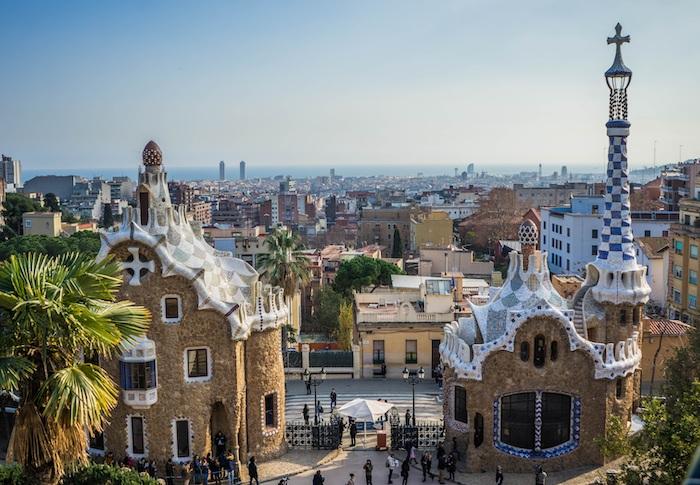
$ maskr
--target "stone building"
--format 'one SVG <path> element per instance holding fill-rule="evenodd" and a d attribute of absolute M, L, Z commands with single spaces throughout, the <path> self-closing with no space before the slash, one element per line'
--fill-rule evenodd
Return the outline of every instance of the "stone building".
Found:
<path fill-rule="evenodd" d="M 190 226 L 184 207 L 174 207 L 171 203 L 160 148 L 152 141 L 145 146 L 137 191 L 137 208 L 126 210 L 121 226 L 103 233 L 99 258 L 114 257 L 124 268 L 124 279 L 119 296 L 150 309 L 152 320 L 146 337 L 131 345 L 120 355 L 101 364 L 121 385 L 119 402 L 103 434 L 90 441 L 91 453 L 113 452 L 117 460 L 125 455 L 154 459 L 161 464 L 170 457 L 179 462 L 189 461 L 196 455 L 214 454 L 213 436 L 222 431 L 229 447 L 243 460 L 253 454 L 261 461 L 284 453 L 284 383 L 280 326 L 286 322 L 288 313 L 280 289 L 261 284 L 259 276 L 252 266 L 224 251 L 217 251 L 205 242 L 197 225 Z"/>
<path fill-rule="evenodd" d="M 620 36 L 620 25 L 610 42 L 618 44 L 615 62 L 605 74 L 611 88 L 610 119 L 606 126 L 610 144 L 609 148 L 604 220 L 596 260 L 587 266 L 587 278 L 569 303 L 551 285 L 546 252 L 537 250 L 538 237 L 536 225 L 526 220 L 519 229 L 520 250 L 509 253 L 510 264 L 506 281 L 485 305 L 471 304 L 473 317 L 460 319 L 446 326 L 440 349 L 444 370 L 444 407 L 447 442 L 456 437 L 460 449 L 466 449 L 466 468 L 470 471 L 493 470 L 500 465 L 507 471 L 532 472 L 534 465 L 542 465 L 547 471 L 601 464 L 605 461 L 593 439 L 604 435 L 613 415 L 629 425 L 639 398 L 642 326 L 642 310 L 650 292 L 645 276 L 646 268 L 637 263 L 632 235 L 627 172 L 626 139 L 629 132 L 626 104 L 630 71 L 622 62 L 619 45 L 628 38 Z"/>

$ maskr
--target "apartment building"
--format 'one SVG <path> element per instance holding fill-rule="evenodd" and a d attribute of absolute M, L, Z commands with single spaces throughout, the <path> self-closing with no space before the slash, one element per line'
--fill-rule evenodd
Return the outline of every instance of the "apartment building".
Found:
<path fill-rule="evenodd" d="M 700 200 L 694 199 L 682 199 L 680 203 L 680 220 L 671 226 L 671 244 L 668 304 L 668 317 L 696 326 L 700 321 L 700 311 L 698 307 L 699 288 L 698 279 L 700 272 Z"/>

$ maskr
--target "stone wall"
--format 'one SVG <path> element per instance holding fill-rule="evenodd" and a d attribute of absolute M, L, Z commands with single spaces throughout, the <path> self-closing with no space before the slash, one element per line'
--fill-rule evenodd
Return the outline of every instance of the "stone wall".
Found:
<path fill-rule="evenodd" d="M 467 449 L 467 469 L 472 472 L 491 471 L 500 465 L 505 471 L 522 472 L 531 472 L 535 464 L 542 463 L 547 472 L 586 465 L 595 465 L 603 463 L 603 458 L 593 440 L 604 433 L 607 413 L 615 413 L 627 419 L 634 395 L 634 377 L 623 379 L 623 394 L 620 400 L 616 398 L 616 381 L 594 379 L 594 365 L 591 357 L 583 350 L 570 351 L 567 334 L 559 322 L 545 317 L 537 317 L 526 321 L 519 329 L 514 342 L 514 352 L 497 351 L 485 359 L 482 381 L 455 379 L 453 369 L 447 369 L 445 376 L 445 412 L 451 412 L 452 387 L 456 384 L 463 386 L 467 392 L 468 431 L 464 432 L 464 427 L 451 425 L 448 414 L 446 436 L 449 451 L 453 436 L 457 437 L 461 451 Z M 578 396 L 581 400 L 581 425 L 579 445 L 572 451 L 556 458 L 531 460 L 511 455 L 494 448 L 494 402 L 504 395 L 535 390 L 557 392 Z M 547 358 L 543 367 L 538 368 L 533 365 L 533 351 L 535 335 L 545 335 L 547 350 Z M 475 413 L 481 413 L 484 421 L 484 442 L 476 449 L 473 441 Z M 530 343 L 529 359 L 525 362 L 520 359 L 520 345 L 524 340 Z M 555 362 L 550 359 L 550 344 L 552 340 L 558 341 L 558 357 Z"/>
<path fill-rule="evenodd" d="M 260 461 L 272 458 L 282 454 L 286 451 L 284 411 L 285 407 L 285 383 L 281 349 L 281 329 L 274 329 L 261 332 L 252 332 L 246 343 L 246 356 L 245 361 L 247 380 L 246 416 L 247 422 L 248 456 L 253 455 Z M 265 405 L 265 396 L 274 394 L 275 421 L 273 426 L 266 426 L 264 413 Z"/>

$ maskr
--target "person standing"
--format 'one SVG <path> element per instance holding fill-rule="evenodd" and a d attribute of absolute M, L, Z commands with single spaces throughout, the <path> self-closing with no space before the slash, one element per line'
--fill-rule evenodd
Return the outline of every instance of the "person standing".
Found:
<path fill-rule="evenodd" d="M 214 440 L 216 454 L 215 452 L 215 456 L 217 458 L 221 456 L 225 453 L 226 449 L 227 440 L 225 435 L 220 431 L 216 433 Z"/>
<path fill-rule="evenodd" d="M 166 485 L 174 485 L 175 473 L 175 467 L 171 456 L 166 463 L 165 467 L 166 481 Z"/>
<path fill-rule="evenodd" d="M 323 412 L 323 408 L 319 399 L 316 404 L 316 412 L 319 418 L 319 420 L 322 419 Z"/>
<path fill-rule="evenodd" d="M 446 462 L 445 451 L 441 442 L 438 446 L 437 455 L 438 464 L 437 464 L 439 484 L 444 484 L 444 474 L 446 467 Z"/>
<path fill-rule="evenodd" d="M 189 485 L 192 480 L 193 476 L 193 469 L 191 463 L 186 463 L 182 469 L 183 485 Z"/>
<path fill-rule="evenodd" d="M 366 481 L 366 485 L 372 485 L 372 475 L 373 467 L 372 463 L 370 459 L 367 459 L 366 463 L 364 464 L 363 469 L 365 472 Z"/>
<path fill-rule="evenodd" d="M 202 484 L 204 485 L 208 485 L 209 477 L 210 465 L 211 465 L 210 461 L 210 457 L 209 454 L 206 458 L 202 459 L 201 468 Z"/>
<path fill-rule="evenodd" d="M 535 484 L 538 485 L 546 485 L 546 481 L 547 475 L 545 471 L 543 469 L 542 465 L 538 465 L 536 469 L 536 477 Z"/>
<path fill-rule="evenodd" d="M 352 473 L 349 474 L 349 479 L 346 483 L 346 485 L 355 485 L 354 478 L 354 474 Z"/>
<path fill-rule="evenodd" d="M 496 485 L 502 485 L 503 483 L 504 478 L 501 466 L 498 466 L 496 472 Z"/>
<path fill-rule="evenodd" d="M 401 464 L 401 469 L 402 485 L 407 485 L 410 469 L 410 463 L 408 459 L 407 459 Z"/>
<path fill-rule="evenodd" d="M 335 390 L 335 388 L 332 388 L 330 395 L 330 405 L 331 413 L 336 406 L 337 402 L 337 394 Z"/>
<path fill-rule="evenodd" d="M 307 395 L 311 395 L 311 384 L 309 380 L 306 380 L 305 383 L 306 389 L 306 393 Z"/>
<path fill-rule="evenodd" d="M 425 451 L 421 458 L 421 465 L 423 476 L 423 482 L 425 482 L 427 478 L 428 474 L 430 474 L 432 480 L 433 476 L 431 472 L 432 456 L 429 451 Z"/>
<path fill-rule="evenodd" d="M 322 478 L 321 472 L 322 471 L 318 470 L 317 471 L 313 478 L 312 485 L 323 485 L 323 484 L 325 480 L 323 476 Z"/>
<path fill-rule="evenodd" d="M 410 426 L 411 418 L 411 413 L 409 409 L 407 409 L 405 415 L 405 424 L 406 426 Z"/>
<path fill-rule="evenodd" d="M 254 480 L 256 484 L 257 485 L 259 485 L 258 474 L 257 466 L 255 460 L 255 456 L 251 456 L 249 461 L 248 464 L 248 472 L 250 481 L 249 485 L 252 485 Z"/>
<path fill-rule="evenodd" d="M 355 446 L 356 444 L 357 426 L 355 420 L 352 420 L 350 427 L 351 446 Z"/>
<path fill-rule="evenodd" d="M 308 427 L 309 421 L 309 409 L 308 404 L 305 403 L 304 406 L 302 413 L 303 414 L 303 418 L 305 422 L 305 423 Z"/>
<path fill-rule="evenodd" d="M 386 461 L 386 466 L 389 470 L 388 477 L 388 484 L 392 484 L 393 483 L 392 479 L 393 473 L 396 468 L 398 468 L 399 463 L 396 459 L 393 454 L 389 454 Z"/>
<path fill-rule="evenodd" d="M 448 479 L 450 480 L 454 480 L 455 476 L 456 468 L 456 456 L 454 452 L 447 457 L 447 463 Z"/>

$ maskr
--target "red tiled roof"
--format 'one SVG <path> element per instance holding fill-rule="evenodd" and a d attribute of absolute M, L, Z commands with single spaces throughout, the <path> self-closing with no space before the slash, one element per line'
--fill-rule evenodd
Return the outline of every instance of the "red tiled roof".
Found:
<path fill-rule="evenodd" d="M 656 336 L 660 335 L 673 336 L 681 336 L 686 334 L 692 327 L 677 320 L 661 319 L 644 319 L 644 332 Z"/>

